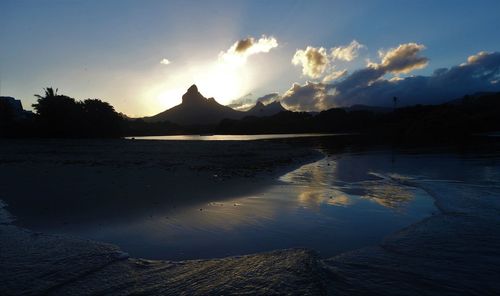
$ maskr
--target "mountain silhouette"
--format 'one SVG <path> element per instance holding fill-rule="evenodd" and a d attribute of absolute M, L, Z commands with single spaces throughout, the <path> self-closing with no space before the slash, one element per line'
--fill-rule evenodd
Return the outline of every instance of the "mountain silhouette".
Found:
<path fill-rule="evenodd" d="M 216 124 L 225 118 L 236 119 L 243 117 L 243 112 L 237 111 L 229 107 L 221 105 L 213 98 L 205 98 L 198 90 L 197 85 L 192 85 L 182 97 L 182 103 L 172 108 L 151 117 L 144 118 L 146 121 L 155 122 L 169 121 L 177 124 L 189 126 L 190 125 L 207 125 Z"/>
<path fill-rule="evenodd" d="M 389 112 L 393 110 L 392 108 L 376 106 L 364 105 L 360 104 L 356 104 L 349 107 L 343 108 L 344 109 L 347 111 L 351 112 L 354 111 L 367 111 L 377 113 L 385 113 Z"/>
<path fill-rule="evenodd" d="M 255 116 L 259 117 L 266 116 L 271 116 L 284 111 L 288 111 L 281 105 L 281 103 L 277 101 L 275 101 L 266 105 L 265 106 L 262 102 L 258 101 L 254 107 L 247 111 L 245 113 L 246 116 Z"/>
<path fill-rule="evenodd" d="M 192 85 L 182 97 L 182 101 L 179 105 L 153 116 L 144 118 L 146 122 L 161 122 L 168 121 L 176 124 L 185 126 L 204 125 L 215 125 L 224 119 L 240 119 L 249 116 L 255 116 L 259 117 L 266 116 L 270 116 L 286 110 L 279 102 L 275 102 L 265 105 L 258 101 L 255 106 L 246 112 L 235 110 L 227 106 L 221 105 L 213 98 L 205 98 L 198 90 L 197 85 Z"/>

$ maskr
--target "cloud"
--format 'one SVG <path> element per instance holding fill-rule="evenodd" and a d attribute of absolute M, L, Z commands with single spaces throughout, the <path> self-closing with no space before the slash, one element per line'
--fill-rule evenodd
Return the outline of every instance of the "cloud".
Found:
<path fill-rule="evenodd" d="M 322 77 L 326 72 L 331 72 L 323 78 L 323 81 L 329 81 L 337 79 L 342 76 L 343 71 L 335 71 L 336 65 L 333 64 L 334 61 L 350 62 L 357 58 L 360 49 L 366 47 L 355 40 L 354 40 L 348 45 L 331 48 L 329 51 L 323 47 L 317 47 L 307 46 L 305 50 L 300 49 L 296 51 L 292 59 L 292 65 L 301 66 L 303 75 L 316 79 Z"/>
<path fill-rule="evenodd" d="M 233 100 L 228 106 L 234 109 L 241 111 L 245 111 L 249 109 L 254 106 L 255 106 L 256 102 L 261 102 L 266 105 L 272 102 L 276 101 L 280 99 L 280 97 L 279 93 L 273 93 L 267 94 L 256 99 L 252 99 L 252 93 L 250 93 L 240 98 Z"/>
<path fill-rule="evenodd" d="M 383 69 L 387 72 L 396 74 L 403 73 L 408 73 L 414 70 L 423 68 L 427 66 L 429 60 L 425 57 L 419 55 L 421 51 L 425 49 L 425 45 L 414 43 L 408 43 L 406 44 L 400 44 L 397 48 L 393 48 L 387 51 L 388 52 L 379 51 L 379 55 L 382 59 L 381 64 L 377 65 L 379 67 Z"/>
<path fill-rule="evenodd" d="M 242 111 L 251 108 L 255 103 L 255 99 L 252 98 L 253 94 L 251 93 L 249 93 L 244 96 L 236 99 L 235 99 L 228 104 L 227 106 L 228 106 L 234 109 Z"/>
<path fill-rule="evenodd" d="M 332 48 L 331 51 L 331 57 L 332 61 L 337 60 L 345 61 L 349 62 L 354 60 L 354 59 L 358 57 L 358 53 L 360 49 L 366 47 L 355 40 L 353 40 L 349 45 L 345 46 L 341 46 Z"/>
<path fill-rule="evenodd" d="M 329 92 L 326 84 L 322 83 L 316 83 L 308 81 L 305 85 L 294 83 L 290 89 L 283 94 L 281 101 L 286 107 L 288 109 L 294 111 L 309 111 L 322 110 L 326 108 L 325 102 L 328 101 Z"/>
<path fill-rule="evenodd" d="M 236 45 L 234 49 L 235 52 L 240 53 L 244 52 L 250 48 L 254 43 L 254 39 L 252 38 L 247 38 L 237 42 L 235 45 Z"/>
<path fill-rule="evenodd" d="M 168 65 L 171 64 L 171 61 L 165 58 L 163 58 L 160 62 L 160 64 L 164 65 Z"/>
<path fill-rule="evenodd" d="M 278 45 L 276 38 L 269 36 L 262 35 L 262 37 L 256 40 L 255 38 L 251 37 L 246 38 L 238 41 L 233 44 L 227 51 L 224 51 L 219 54 L 219 59 L 226 62 L 233 64 L 240 65 L 245 63 L 250 56 L 260 53 L 268 53 L 272 49 L 277 47 Z"/>
<path fill-rule="evenodd" d="M 348 106 L 359 104 L 378 106 L 391 106 L 393 97 L 398 97 L 401 105 L 428 104 L 437 104 L 481 91 L 500 91 L 500 52 L 482 52 L 468 57 L 465 63 L 447 68 L 436 69 L 430 76 L 415 76 L 392 78 L 383 78 L 387 73 L 407 73 L 412 70 L 419 69 L 428 63 L 428 59 L 418 55 L 424 47 L 413 42 L 399 47 L 381 55 L 382 60 L 379 64 L 371 63 L 364 68 L 356 71 L 340 80 L 332 83 L 318 83 L 308 82 L 304 85 L 294 84 L 283 96 L 282 102 L 295 110 L 320 110 L 340 106 Z"/>
<path fill-rule="evenodd" d="M 324 77 L 323 80 L 324 83 L 329 82 L 340 79 L 341 78 L 347 75 L 348 73 L 347 69 L 343 69 L 345 70 L 338 71 L 334 71 Z"/>
<path fill-rule="evenodd" d="M 297 50 L 294 55 L 292 59 L 292 64 L 302 66 L 302 73 L 312 78 L 317 78 L 321 76 L 325 71 L 329 65 L 330 61 L 326 49 L 322 47 L 317 48 L 309 46 L 304 50 Z"/>
<path fill-rule="evenodd" d="M 280 99 L 280 97 L 279 93 L 272 93 L 259 97 L 256 101 L 256 102 L 260 102 L 266 105 Z"/>
<path fill-rule="evenodd" d="M 482 59 L 484 58 L 488 58 L 489 54 L 490 55 L 488 52 L 482 51 L 475 55 L 473 55 L 468 57 L 467 62 L 467 63 L 461 65 L 473 64 L 476 63 Z"/>

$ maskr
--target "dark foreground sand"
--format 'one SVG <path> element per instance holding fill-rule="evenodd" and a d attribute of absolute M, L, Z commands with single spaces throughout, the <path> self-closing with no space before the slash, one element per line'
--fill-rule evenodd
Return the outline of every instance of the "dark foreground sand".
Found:
<path fill-rule="evenodd" d="M 73 140 L 0 141 L 0 199 L 8 204 L 10 212 L 23 218 L 24 226 L 30 228 L 33 223 L 77 223 L 82 220 L 98 221 L 138 216 L 157 210 L 165 210 L 204 201 L 220 200 L 242 193 L 250 193 L 269 183 L 286 170 L 293 170 L 305 162 L 322 158 L 321 152 L 272 141 L 197 142 L 183 141 Z M 121 213 L 124 215 L 113 215 L 109 213 Z"/>
<path fill-rule="evenodd" d="M 394 179 L 405 184 L 422 188 L 434 197 L 440 213 L 400 231 L 389 237 L 379 246 L 360 249 L 324 260 L 319 258 L 313 251 L 297 249 L 210 260 L 192 260 L 179 262 L 146 260 L 131 258 L 115 246 L 91 241 L 33 232 L 14 224 L 3 204 L 0 208 L 0 295 L 21 294 L 160 294 L 164 295 L 249 294 L 338 295 L 497 295 L 500 291 L 500 187 L 441 181 Z M 166 142 L 56 142 L 50 143 L 33 141 L 27 146 L 25 141 L 5 144 L 0 149 L 1 199 L 8 203 L 8 210 L 15 214 L 30 202 L 35 202 L 34 194 L 61 194 L 61 200 L 68 194 L 85 194 L 89 197 L 104 191 L 107 195 L 132 191 L 128 198 L 148 187 L 153 197 L 162 192 L 160 185 L 178 184 L 219 193 L 251 183 L 254 187 L 285 168 L 292 169 L 301 162 L 316 159 L 319 154 L 306 149 L 273 142 L 201 143 L 195 144 Z M 16 199 L 4 197 L 17 192 L 21 202 L 11 211 L 11 205 Z M 86 171 L 84 181 L 73 180 Z M 154 176 L 162 172 L 167 177 L 155 180 Z M 87 202 L 81 202 L 79 206 L 87 206 Z M 252 190 L 249 185 L 242 190 Z M 134 185 L 126 185 L 133 179 Z"/>

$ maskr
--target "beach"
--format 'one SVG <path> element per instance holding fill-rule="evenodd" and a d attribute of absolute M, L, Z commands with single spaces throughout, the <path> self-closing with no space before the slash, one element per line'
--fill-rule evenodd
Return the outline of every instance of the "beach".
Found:
<path fill-rule="evenodd" d="M 157 294 L 176 295 L 237 294 L 350 295 L 420 295 L 423 288 L 428 295 L 459 294 L 494 295 L 500 290 L 496 277 L 500 272 L 500 218 L 500 187 L 494 182 L 496 171 L 480 181 L 442 179 L 421 175 L 401 175 L 375 172 L 377 179 L 426 191 L 434 200 L 437 211 L 431 216 L 389 235 L 379 244 L 345 252 L 326 259 L 309 249 L 289 249 L 215 259 L 173 261 L 134 258 L 115 245 L 81 238 L 33 231 L 29 225 L 42 220 L 47 224 L 76 223 L 85 219 L 105 220 L 110 211 L 115 211 L 130 219 L 162 210 L 230 196 L 236 192 L 251 192 L 288 172 L 325 157 L 324 153 L 306 146 L 280 141 L 215 142 L 104 140 L 19 140 L 2 142 L 0 149 L 1 200 L 0 215 L 0 290 L 4 295 L 23 294 L 80 295 L 97 294 Z M 357 155 L 356 157 L 337 163 L 348 168 L 356 165 Z M 33 218 L 16 222 L 16 215 Z M 497 167 L 494 160 L 488 167 Z"/>

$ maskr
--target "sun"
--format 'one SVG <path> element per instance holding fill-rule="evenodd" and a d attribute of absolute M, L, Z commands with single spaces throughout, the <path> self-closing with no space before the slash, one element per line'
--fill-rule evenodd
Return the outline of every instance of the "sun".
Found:
<path fill-rule="evenodd" d="M 149 94 L 156 98 L 157 108 L 164 110 L 175 106 L 181 103 L 181 98 L 191 84 L 196 84 L 201 94 L 207 98 L 213 97 L 216 101 L 223 105 L 227 105 L 248 93 L 250 86 L 248 77 L 251 70 L 247 67 L 242 67 L 241 65 L 225 62 L 219 61 L 203 64 L 199 63 L 191 67 L 187 67 L 184 71 L 171 76 L 161 84 L 149 89 Z"/>
<path fill-rule="evenodd" d="M 215 63 L 195 73 L 194 74 L 194 82 L 202 94 L 206 97 L 214 97 L 220 104 L 227 105 L 232 101 L 244 95 L 247 90 L 246 77 L 247 76 L 244 69 L 223 63 Z"/>

